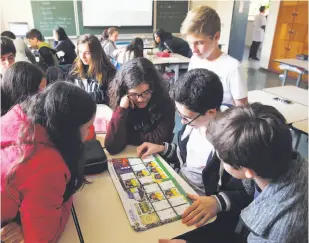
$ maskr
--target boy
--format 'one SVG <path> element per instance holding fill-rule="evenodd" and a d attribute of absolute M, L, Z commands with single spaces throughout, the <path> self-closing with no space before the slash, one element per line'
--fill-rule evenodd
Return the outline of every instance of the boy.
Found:
<path fill-rule="evenodd" d="M 10 65 L 12 65 L 15 61 L 16 50 L 14 44 L 12 40 L 6 37 L 2 36 L 1 37 L 1 69 L 0 71 L 2 76 Z"/>
<path fill-rule="evenodd" d="M 26 38 L 27 38 L 31 47 L 31 48 L 39 50 L 38 51 L 40 56 L 39 57 L 39 66 L 45 71 L 46 71 L 48 67 L 54 66 L 58 66 L 59 61 L 56 55 L 56 51 L 52 49 L 50 45 L 48 43 L 44 42 L 44 39 L 40 31 L 36 29 L 32 29 L 26 34 Z"/>
<path fill-rule="evenodd" d="M 273 107 L 262 105 L 258 103 L 245 107 L 235 107 L 217 115 L 210 123 L 207 130 L 207 137 L 212 144 L 226 171 L 236 178 L 241 179 L 250 179 L 243 181 L 248 194 L 254 195 L 254 201 L 240 213 L 240 222 L 236 229 L 238 240 L 229 242 L 246 242 L 250 243 L 269 242 L 284 243 L 307 242 L 308 238 L 308 164 L 292 147 L 292 139 L 290 131 L 283 116 Z M 183 223 L 191 225 L 204 220 L 209 212 L 208 206 L 203 203 L 205 197 L 195 196 L 195 201 L 183 214 Z M 212 233 L 216 233 L 214 229 Z"/>
<path fill-rule="evenodd" d="M 204 68 L 214 72 L 219 76 L 223 86 L 224 92 L 223 103 L 237 106 L 247 104 L 247 86 L 242 67 L 238 61 L 232 57 L 220 51 L 218 44 L 220 38 L 221 24 L 220 18 L 214 9 L 207 6 L 200 6 L 190 11 L 182 23 L 181 32 L 186 38 L 193 52 L 189 65 L 189 70 L 197 68 Z"/>

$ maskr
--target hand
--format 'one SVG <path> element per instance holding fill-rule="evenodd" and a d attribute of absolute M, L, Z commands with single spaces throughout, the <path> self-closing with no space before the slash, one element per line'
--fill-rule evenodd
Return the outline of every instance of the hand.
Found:
<path fill-rule="evenodd" d="M 0 232 L 1 238 L 1 242 L 8 243 L 22 243 L 24 242 L 24 238 L 21 226 L 15 222 L 12 222 L 1 228 L 1 234 Z"/>
<path fill-rule="evenodd" d="M 163 152 L 165 148 L 163 145 L 159 145 L 146 142 L 143 143 L 143 144 L 138 147 L 137 148 L 137 156 L 142 158 L 143 159 L 150 155 L 157 153 Z"/>
<path fill-rule="evenodd" d="M 132 109 L 134 109 L 134 105 L 133 101 L 130 100 L 127 96 L 128 95 L 124 95 L 121 99 L 120 103 L 120 107 L 125 108 L 123 109 L 128 109 L 129 107 L 130 105 Z"/>
<path fill-rule="evenodd" d="M 159 239 L 158 243 L 186 243 L 186 241 L 181 239 L 171 239 L 173 240 L 165 239 Z"/>
<path fill-rule="evenodd" d="M 189 194 L 188 195 L 189 198 L 195 201 L 183 214 L 182 217 L 182 223 L 187 224 L 185 225 L 190 226 L 194 224 L 195 224 L 197 228 L 205 224 L 208 220 L 217 215 L 218 211 L 219 213 L 218 203 L 215 198 L 208 196 L 201 196 Z"/>

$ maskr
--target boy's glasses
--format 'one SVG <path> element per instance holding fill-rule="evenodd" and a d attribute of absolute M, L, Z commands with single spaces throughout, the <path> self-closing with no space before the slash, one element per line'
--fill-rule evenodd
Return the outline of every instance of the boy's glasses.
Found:
<path fill-rule="evenodd" d="M 126 96 L 131 100 L 136 100 L 140 97 L 142 97 L 146 99 L 150 98 L 152 95 L 153 91 L 151 90 L 148 90 L 144 91 L 144 92 L 140 94 L 134 93 L 130 93 Z"/>
<path fill-rule="evenodd" d="M 194 118 L 192 119 L 188 119 L 190 118 L 185 117 L 181 114 L 180 113 L 176 108 L 176 110 L 177 114 L 181 117 L 180 118 L 184 120 L 186 125 L 190 125 L 192 123 L 201 116 L 203 115 L 200 113 Z"/>

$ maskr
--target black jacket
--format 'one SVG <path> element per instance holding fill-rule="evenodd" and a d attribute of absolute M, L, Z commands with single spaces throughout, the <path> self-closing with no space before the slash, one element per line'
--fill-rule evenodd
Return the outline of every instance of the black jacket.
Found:
<path fill-rule="evenodd" d="M 173 53 L 176 53 L 186 57 L 191 58 L 192 54 L 192 52 L 190 48 L 188 43 L 184 40 L 180 38 L 176 37 L 169 33 L 167 33 L 167 34 L 164 38 L 160 43 L 159 46 L 159 50 L 162 51 L 166 49 Z"/>
<path fill-rule="evenodd" d="M 68 39 L 69 40 L 58 41 L 54 41 L 54 48 L 58 53 L 58 51 L 62 51 L 65 53 L 63 57 L 63 58 L 60 59 L 60 65 L 73 64 L 73 63 L 77 56 L 75 50 L 75 46 L 72 42 L 72 41 Z"/>
<path fill-rule="evenodd" d="M 39 56 L 39 62 L 38 64 L 41 69 L 45 72 L 48 68 L 49 67 L 55 66 L 58 65 L 58 59 L 56 55 L 56 50 L 50 48 L 45 46 L 43 46 L 38 50 Z"/>

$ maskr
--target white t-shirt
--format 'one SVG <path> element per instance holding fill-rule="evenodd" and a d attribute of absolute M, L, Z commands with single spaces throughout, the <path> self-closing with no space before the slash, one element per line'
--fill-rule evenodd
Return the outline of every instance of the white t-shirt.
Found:
<path fill-rule="evenodd" d="M 202 59 L 194 55 L 191 57 L 188 70 L 199 68 L 204 68 L 216 73 L 219 77 L 222 83 L 224 91 L 223 104 L 228 104 L 235 105 L 234 100 L 237 99 L 242 99 L 247 97 L 247 82 L 245 78 L 243 66 L 239 62 L 239 61 L 225 53 L 221 53 L 223 54 L 218 58 L 216 60 L 210 61 L 206 59 Z"/>
<path fill-rule="evenodd" d="M 260 42 L 262 42 L 264 39 L 264 29 L 260 28 L 263 26 L 266 26 L 266 16 L 262 14 L 260 14 L 256 16 L 253 24 L 253 41 Z"/>

